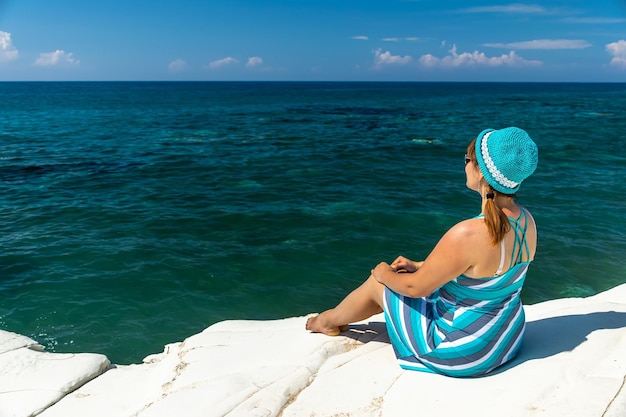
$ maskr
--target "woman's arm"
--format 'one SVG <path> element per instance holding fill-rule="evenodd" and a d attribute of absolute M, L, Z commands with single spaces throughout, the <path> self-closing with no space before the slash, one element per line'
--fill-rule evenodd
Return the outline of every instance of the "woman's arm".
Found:
<path fill-rule="evenodd" d="M 438 288 L 462 274 L 470 268 L 475 261 L 477 252 L 484 248 L 485 243 L 484 236 L 484 224 L 478 219 L 471 219 L 459 223 L 450 229 L 440 240 L 430 254 L 422 264 L 416 263 L 414 272 L 397 273 L 393 266 L 400 267 L 395 261 L 392 265 L 383 262 L 379 264 L 371 271 L 375 279 L 395 292 L 414 298 L 427 296 Z"/>

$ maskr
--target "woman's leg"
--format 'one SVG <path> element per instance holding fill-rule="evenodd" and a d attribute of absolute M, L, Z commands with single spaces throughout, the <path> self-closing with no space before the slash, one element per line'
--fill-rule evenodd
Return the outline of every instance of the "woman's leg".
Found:
<path fill-rule="evenodd" d="M 306 329 L 312 332 L 321 333 L 333 336 L 338 335 L 341 329 L 348 324 L 366 319 L 383 311 L 383 307 L 384 286 L 378 282 L 371 275 L 363 284 L 353 291 L 346 297 L 334 308 L 326 311 L 316 316 L 309 318 L 306 324 Z"/>

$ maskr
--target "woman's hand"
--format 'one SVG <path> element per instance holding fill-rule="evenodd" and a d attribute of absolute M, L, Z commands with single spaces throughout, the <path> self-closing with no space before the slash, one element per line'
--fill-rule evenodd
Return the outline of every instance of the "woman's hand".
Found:
<path fill-rule="evenodd" d="M 390 272 L 394 273 L 396 272 L 389 264 L 385 262 L 381 262 L 373 269 L 371 271 L 372 276 L 376 279 L 379 283 L 384 284 L 384 277 L 385 273 L 389 273 Z"/>
<path fill-rule="evenodd" d="M 392 269 L 397 272 L 406 272 L 411 273 L 416 271 L 420 267 L 423 262 L 415 262 L 408 259 L 400 255 L 391 265 Z"/>

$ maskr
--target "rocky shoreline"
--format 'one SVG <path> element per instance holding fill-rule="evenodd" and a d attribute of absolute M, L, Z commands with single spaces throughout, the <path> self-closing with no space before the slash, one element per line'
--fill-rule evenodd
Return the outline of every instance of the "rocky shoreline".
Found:
<path fill-rule="evenodd" d="M 338 338 L 304 332 L 305 316 L 268 321 L 227 321 L 216 324 L 180 342 L 166 345 L 163 352 L 146 357 L 142 364 L 115 366 L 103 355 L 92 353 L 63 354 L 46 352 L 34 339 L 0 330 L 0 417 L 62 417 L 87 415 L 97 417 L 167 417 L 183 414 L 187 417 L 204 416 L 281 416 L 387 416 L 442 415 L 519 416 L 626 417 L 626 283 L 591 297 L 553 300 L 525 307 L 528 325 L 523 348 L 514 361 L 486 377 L 461 379 L 401 370 L 397 364 L 388 340 L 382 315 L 353 325 Z"/>

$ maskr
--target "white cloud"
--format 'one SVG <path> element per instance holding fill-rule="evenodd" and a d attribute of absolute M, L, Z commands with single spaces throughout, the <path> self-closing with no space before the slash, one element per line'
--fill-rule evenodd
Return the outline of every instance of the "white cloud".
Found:
<path fill-rule="evenodd" d="M 426 54 L 428 55 L 423 55 L 419 60 L 420 64 L 426 67 L 435 67 L 441 64 L 441 59 L 436 57 L 431 54 Z"/>
<path fill-rule="evenodd" d="M 583 49 L 592 46 L 589 42 L 582 40 L 554 39 L 541 39 L 537 40 L 507 43 L 492 43 L 484 44 L 484 46 L 489 47 L 512 49 L 530 49 L 545 50 L 568 49 Z"/>
<path fill-rule="evenodd" d="M 79 65 L 80 61 L 75 59 L 72 53 L 67 53 L 62 50 L 58 50 L 48 53 L 41 53 L 39 57 L 35 62 L 34 65 L 39 66 L 46 66 L 69 65 Z"/>
<path fill-rule="evenodd" d="M 419 41 L 419 38 L 417 37 L 408 37 L 404 38 L 394 37 L 386 37 L 388 38 L 383 38 L 382 41 L 389 42 L 411 41 Z"/>
<path fill-rule="evenodd" d="M 463 9 L 462 8 L 462 12 L 467 13 L 517 13 L 530 14 L 545 13 L 546 11 L 544 8 L 538 5 L 524 4 L 517 3 L 513 4 L 496 6 L 474 7 Z"/>
<path fill-rule="evenodd" d="M 256 57 L 252 57 L 248 58 L 248 60 L 245 66 L 251 68 L 262 64 L 263 62 L 263 61 L 261 57 L 255 56 Z"/>
<path fill-rule="evenodd" d="M 0 63 L 3 62 L 11 61 L 17 58 L 19 54 L 17 49 L 12 45 L 11 34 L 7 32 L 0 31 Z"/>
<path fill-rule="evenodd" d="M 212 69 L 216 69 L 229 64 L 237 63 L 239 61 L 236 59 L 231 57 L 228 57 L 221 59 L 211 62 L 208 66 L 208 68 Z"/>
<path fill-rule="evenodd" d="M 177 59 L 173 61 L 168 65 L 169 72 L 179 72 L 183 71 L 188 68 L 188 66 L 187 62 L 181 59 Z"/>
<path fill-rule="evenodd" d="M 421 65 L 428 67 L 447 67 L 452 68 L 456 67 L 479 66 L 489 66 L 493 67 L 500 66 L 513 66 L 517 67 L 526 66 L 537 66 L 542 64 L 541 61 L 533 61 L 524 59 L 512 51 L 508 54 L 504 54 L 498 57 L 488 57 L 484 52 L 475 51 L 471 53 L 467 52 L 459 54 L 456 49 L 456 44 L 449 51 L 450 55 L 440 58 L 436 57 L 431 54 L 423 55 L 419 61 Z"/>
<path fill-rule="evenodd" d="M 375 68 L 379 68 L 385 65 L 403 65 L 409 63 L 412 59 L 412 57 L 407 55 L 403 57 L 398 55 L 393 55 L 388 51 L 383 53 L 380 48 L 373 51 L 375 58 Z"/>
<path fill-rule="evenodd" d="M 610 43 L 605 46 L 608 53 L 613 56 L 612 60 L 610 61 L 610 65 L 626 68 L 626 40 L 618 40 L 620 41 Z"/>
<path fill-rule="evenodd" d="M 352 39 L 357 40 L 368 40 L 369 38 L 368 36 L 360 35 L 356 36 L 353 36 Z"/>

